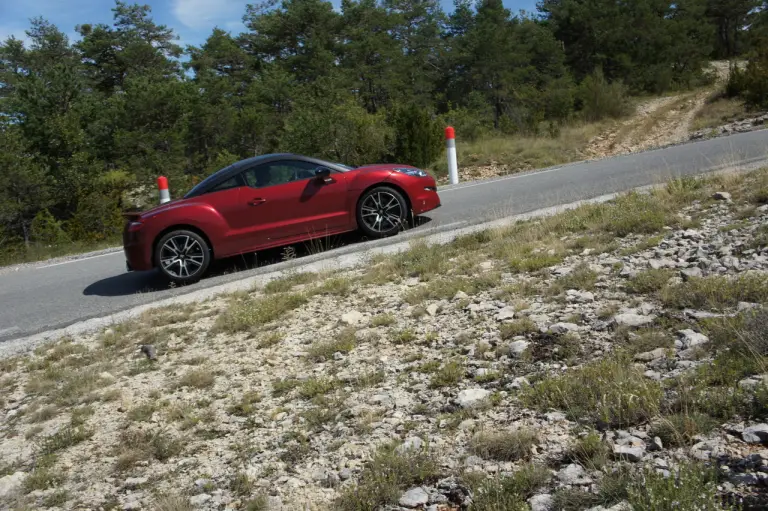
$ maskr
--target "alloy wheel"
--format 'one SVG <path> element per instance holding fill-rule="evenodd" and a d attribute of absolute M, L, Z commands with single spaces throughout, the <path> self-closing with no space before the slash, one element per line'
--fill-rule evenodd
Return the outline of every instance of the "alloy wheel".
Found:
<path fill-rule="evenodd" d="M 397 197 L 388 191 L 378 191 L 365 198 L 361 206 L 361 216 L 363 221 L 367 227 L 376 232 L 381 233 L 387 232 L 398 226 L 402 225 L 403 212 L 401 204 Z"/>
<path fill-rule="evenodd" d="M 205 259 L 204 249 L 198 241 L 187 235 L 180 235 L 169 238 L 163 245 L 160 252 L 160 261 L 165 272 L 174 277 L 181 278 L 187 278 L 196 275 L 204 265 Z"/>

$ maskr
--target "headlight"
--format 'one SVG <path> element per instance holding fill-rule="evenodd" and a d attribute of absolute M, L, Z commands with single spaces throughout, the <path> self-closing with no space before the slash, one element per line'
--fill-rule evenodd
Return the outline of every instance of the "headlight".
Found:
<path fill-rule="evenodd" d="M 427 177 L 428 173 L 422 170 L 414 168 L 394 168 L 393 171 L 397 172 L 412 176 L 419 177 Z"/>

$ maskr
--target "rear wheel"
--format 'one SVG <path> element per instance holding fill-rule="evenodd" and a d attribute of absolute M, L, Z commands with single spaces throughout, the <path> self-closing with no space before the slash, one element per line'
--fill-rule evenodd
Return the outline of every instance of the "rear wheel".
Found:
<path fill-rule="evenodd" d="M 400 230 L 405 229 L 408 218 L 408 206 L 406 200 L 400 192 L 387 186 L 378 186 L 365 193 L 359 201 L 357 209 L 357 219 L 359 228 L 368 236 L 378 238 L 396 235 Z"/>
<path fill-rule="evenodd" d="M 176 230 L 166 234 L 158 241 L 155 251 L 155 266 L 160 269 L 164 276 L 175 283 L 184 284 L 196 282 L 203 276 L 209 265 L 211 256 L 209 246 L 201 236 L 194 232 L 186 230 Z"/>

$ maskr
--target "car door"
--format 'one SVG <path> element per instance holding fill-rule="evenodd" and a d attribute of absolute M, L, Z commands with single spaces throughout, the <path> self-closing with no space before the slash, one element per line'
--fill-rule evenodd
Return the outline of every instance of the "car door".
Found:
<path fill-rule="evenodd" d="M 256 246 L 273 245 L 281 241 L 299 237 L 306 237 L 332 230 L 337 230 L 349 221 L 346 205 L 346 183 L 343 173 L 333 172 L 325 179 L 316 178 L 315 173 L 318 165 L 300 160 L 280 160 L 258 165 L 244 171 L 243 178 L 245 186 L 241 189 L 240 200 L 249 206 L 243 220 L 248 224 L 249 236 Z"/>

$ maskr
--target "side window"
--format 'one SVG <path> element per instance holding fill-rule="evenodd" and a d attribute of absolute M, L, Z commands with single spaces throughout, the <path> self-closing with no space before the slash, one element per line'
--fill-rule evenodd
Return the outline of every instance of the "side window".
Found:
<path fill-rule="evenodd" d="M 247 186 L 254 188 L 260 188 L 288 183 L 289 182 L 308 179 L 312 178 L 317 165 L 307 162 L 295 160 L 281 161 L 259 165 L 244 171 L 243 175 Z"/>
<path fill-rule="evenodd" d="M 235 176 L 219 184 L 211 189 L 211 192 L 215 192 L 229 189 L 234 188 L 241 186 L 239 176 Z"/>

